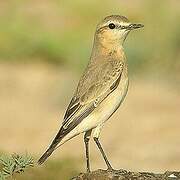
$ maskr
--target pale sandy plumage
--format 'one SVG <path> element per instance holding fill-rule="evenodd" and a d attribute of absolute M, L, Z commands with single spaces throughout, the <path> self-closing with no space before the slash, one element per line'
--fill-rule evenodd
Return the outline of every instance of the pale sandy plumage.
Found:
<path fill-rule="evenodd" d="M 70 139 L 77 135 L 81 133 L 86 132 L 85 137 L 86 148 L 87 166 L 87 170 L 90 171 L 89 164 L 88 145 L 88 141 L 90 137 L 92 129 L 94 129 L 93 136 L 97 144 L 101 151 L 103 151 L 100 145 L 98 140 L 101 129 L 104 123 L 116 110 L 120 105 L 124 98 L 127 92 L 128 88 L 128 70 L 126 59 L 122 45 L 128 34 L 130 30 L 143 26 L 139 24 L 131 24 L 126 17 L 117 15 L 115 16 L 109 16 L 105 18 L 102 22 L 98 24 L 95 35 L 93 48 L 90 60 L 78 84 L 77 88 L 71 101 L 66 111 L 62 125 L 58 133 L 52 143 L 48 149 L 43 155 L 38 162 L 41 164 L 49 157 L 56 148 L 63 144 Z M 104 158 L 108 167 L 108 168 L 112 168 L 111 167 L 105 156 L 104 152 L 102 152 Z"/>

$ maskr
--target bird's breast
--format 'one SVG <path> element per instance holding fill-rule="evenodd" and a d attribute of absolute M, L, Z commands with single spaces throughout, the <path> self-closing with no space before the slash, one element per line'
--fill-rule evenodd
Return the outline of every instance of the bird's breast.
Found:
<path fill-rule="evenodd" d="M 116 111 L 121 104 L 125 97 L 127 93 L 128 87 L 128 78 L 126 73 L 122 73 L 121 79 L 119 84 L 117 88 L 110 94 L 108 96 L 105 100 L 101 102 L 97 108 L 95 108 L 93 112 L 88 116 L 77 126 L 76 131 L 77 132 L 84 132 L 90 129 L 92 129 L 103 123 L 109 119 L 112 114 Z"/>
<path fill-rule="evenodd" d="M 122 74 L 122 77 L 120 82 L 117 88 L 101 103 L 84 121 L 84 124 L 86 120 L 86 123 L 93 128 L 94 128 L 101 124 L 102 124 L 109 119 L 112 114 L 116 111 L 121 104 L 125 97 L 127 93 L 128 87 L 128 77 L 124 74 Z"/>

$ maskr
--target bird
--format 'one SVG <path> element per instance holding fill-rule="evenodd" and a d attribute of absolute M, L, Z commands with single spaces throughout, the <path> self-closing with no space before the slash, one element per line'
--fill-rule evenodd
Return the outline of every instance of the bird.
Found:
<path fill-rule="evenodd" d="M 105 162 L 108 170 L 114 170 L 104 151 L 99 139 L 101 131 L 105 123 L 121 105 L 127 93 L 129 84 L 128 73 L 128 66 L 126 57 L 123 46 L 125 40 L 127 36 L 132 30 L 144 27 L 144 24 L 131 23 L 125 16 L 119 15 L 111 15 L 106 17 L 97 25 L 94 37 L 94 41 L 90 58 L 86 68 L 80 79 L 74 94 L 68 106 L 64 116 L 63 121 L 58 132 L 48 148 L 38 161 L 40 166 L 55 150 L 68 141 L 79 134 L 84 133 L 85 152 L 86 160 L 86 171 L 90 173 L 89 145 L 89 141 L 92 136 L 95 143 L 100 151 Z"/>

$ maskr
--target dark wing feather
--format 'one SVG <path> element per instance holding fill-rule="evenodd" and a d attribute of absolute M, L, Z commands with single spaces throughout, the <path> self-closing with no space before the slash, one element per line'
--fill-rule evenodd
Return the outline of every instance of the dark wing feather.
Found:
<path fill-rule="evenodd" d="M 74 96 L 71 101 L 66 111 L 64 118 L 63 124 L 67 122 L 68 120 L 69 119 L 78 111 L 81 106 L 79 100 L 79 98 L 77 98 Z"/>
<path fill-rule="evenodd" d="M 65 114 L 63 123 L 60 132 L 61 136 L 65 136 L 67 134 L 73 129 L 86 117 L 98 106 L 108 95 L 118 87 L 120 81 L 123 68 L 123 63 L 120 63 L 118 69 L 117 62 L 113 67 L 111 62 L 110 66 L 106 66 L 110 64 L 105 64 L 104 68 L 102 72 L 106 72 L 106 73 L 102 74 L 100 71 L 99 73 L 101 75 L 92 80 L 90 81 L 88 89 L 84 92 L 78 90 L 83 93 L 75 93 L 78 97 L 74 96 L 71 101 L 69 105 Z M 110 69 L 111 74 L 107 72 L 105 68 Z M 100 79 L 100 82 L 98 78 L 104 78 L 103 81 Z M 110 80 L 106 83 L 104 82 L 108 79 Z M 82 81 L 85 82 L 87 81 Z M 86 86 L 88 85 L 87 83 Z"/>
<path fill-rule="evenodd" d="M 87 107 L 85 108 L 87 109 L 81 110 L 83 112 L 79 113 L 78 114 L 78 115 L 71 120 L 69 118 L 69 121 L 63 122 L 63 124 L 60 131 L 62 131 L 59 133 L 63 136 L 64 136 L 70 132 L 72 130 L 85 118 L 95 109 L 94 103 L 92 103 Z"/>

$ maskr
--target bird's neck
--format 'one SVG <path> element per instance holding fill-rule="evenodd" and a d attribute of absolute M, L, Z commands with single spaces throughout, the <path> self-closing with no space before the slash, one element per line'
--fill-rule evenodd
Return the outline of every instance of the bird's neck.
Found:
<path fill-rule="evenodd" d="M 125 55 L 123 47 L 120 43 L 112 42 L 104 42 L 104 41 L 99 42 L 97 41 L 99 40 L 95 39 L 93 49 L 91 58 L 95 57 L 99 57 L 104 58 L 102 57 L 107 57 L 111 56 L 118 60 L 119 59 L 125 59 Z"/>

